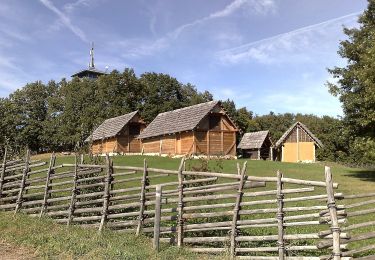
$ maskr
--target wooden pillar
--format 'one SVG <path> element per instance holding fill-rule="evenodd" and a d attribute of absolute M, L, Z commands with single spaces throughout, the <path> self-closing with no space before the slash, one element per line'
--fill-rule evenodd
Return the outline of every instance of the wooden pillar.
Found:
<path fill-rule="evenodd" d="M 240 206 L 242 200 L 243 192 L 243 188 L 247 178 L 247 176 L 245 176 L 247 164 L 247 162 L 245 162 L 242 169 L 240 177 L 241 177 L 239 183 L 236 200 L 235 205 L 233 212 L 233 216 L 232 220 L 230 236 L 230 254 L 233 259 L 236 255 L 236 239 L 238 230 L 237 229 L 237 221 L 238 221 L 240 217 L 239 212 L 241 207 Z"/>
<path fill-rule="evenodd" d="M 210 132 L 208 129 L 207 134 L 207 153 L 209 159 L 210 156 Z"/>
<path fill-rule="evenodd" d="M 223 155 L 227 155 L 223 153 L 226 152 L 224 150 L 224 133 L 222 129 L 221 134 L 221 151 Z"/>
<path fill-rule="evenodd" d="M 327 195 L 327 207 L 328 207 L 331 220 L 331 228 L 333 243 L 332 255 L 334 260 L 340 260 L 341 256 L 340 241 L 340 228 L 338 224 L 337 210 L 334 195 L 333 184 L 332 175 L 330 169 L 330 167 L 325 166 L 325 176 Z"/>
<path fill-rule="evenodd" d="M 29 170 L 30 150 L 27 148 L 25 159 L 25 167 L 23 173 L 22 179 L 21 181 L 20 188 L 16 203 L 15 209 L 15 213 L 17 213 L 20 209 L 22 205 L 23 199 L 23 194 L 25 187 L 26 181 L 28 174 Z"/>
<path fill-rule="evenodd" d="M 178 188 L 178 204 L 177 209 L 178 213 L 177 228 L 177 246 L 180 247 L 183 245 L 183 226 L 184 222 L 183 217 L 183 206 L 184 208 L 183 199 L 183 172 L 184 162 L 184 158 L 182 158 L 179 168 L 178 173 L 178 183 L 179 181 Z"/>
<path fill-rule="evenodd" d="M 299 128 L 297 124 L 297 150 L 296 148 L 297 152 L 297 162 L 298 162 L 300 157 L 299 156 Z"/>
<path fill-rule="evenodd" d="M 3 187 L 5 175 L 6 167 L 7 150 L 7 146 L 6 145 L 5 150 L 3 160 L 1 172 L 0 179 L 0 198 L 1 198 Z"/>
<path fill-rule="evenodd" d="M 50 191 L 50 185 L 51 181 L 50 178 L 54 171 L 53 167 L 55 166 L 56 157 L 54 153 L 51 154 L 51 155 L 49 167 L 47 173 L 45 185 L 44 196 L 43 200 L 39 217 L 42 217 L 46 212 L 48 204 L 48 199 Z"/>
<path fill-rule="evenodd" d="M 78 192 L 77 188 L 78 172 L 77 158 L 75 155 L 75 165 L 74 170 L 73 185 L 71 197 L 70 203 L 68 216 L 67 221 L 67 225 L 68 227 L 71 223 L 73 219 L 74 215 L 76 201 L 76 197 Z"/>
<path fill-rule="evenodd" d="M 130 130 L 128 126 L 128 131 L 127 139 L 128 149 L 128 153 L 130 153 L 130 140 L 129 135 L 130 131 L 129 130 Z"/>
<path fill-rule="evenodd" d="M 162 146 L 163 136 L 160 137 L 159 150 L 159 156 L 163 155 L 162 154 Z"/>
<path fill-rule="evenodd" d="M 283 198 L 284 200 L 284 194 L 282 193 L 283 187 L 282 179 L 283 175 L 280 171 L 277 171 L 277 207 L 278 205 L 276 217 L 278 224 L 278 240 L 277 242 L 278 246 L 279 258 L 280 260 L 284 260 L 285 254 L 284 233 L 284 213 L 283 209 L 284 205 Z"/>
<path fill-rule="evenodd" d="M 257 155 L 257 159 L 260 160 L 261 159 L 260 152 L 260 148 L 258 148 Z"/>
<path fill-rule="evenodd" d="M 107 220 L 108 211 L 110 196 L 110 188 L 112 180 L 113 167 L 113 163 L 110 159 L 108 154 L 106 154 L 106 158 L 107 168 L 104 187 L 103 204 L 101 220 L 99 228 L 99 232 L 101 232 L 106 224 Z"/>
<path fill-rule="evenodd" d="M 160 231 L 161 213 L 161 207 L 162 191 L 162 187 L 161 185 L 157 185 L 156 187 L 155 202 L 155 208 L 154 227 L 153 247 L 156 251 L 159 251 Z"/>
<path fill-rule="evenodd" d="M 141 182 L 140 202 L 140 207 L 138 219 L 138 224 L 136 232 L 136 236 L 140 236 L 139 235 L 142 229 L 144 220 L 144 216 L 146 197 L 146 186 L 148 186 L 148 178 L 147 180 L 148 175 L 147 164 L 146 159 L 144 159 L 143 176 Z"/>
<path fill-rule="evenodd" d="M 270 150 L 270 161 L 273 161 L 273 148 L 271 145 Z"/>

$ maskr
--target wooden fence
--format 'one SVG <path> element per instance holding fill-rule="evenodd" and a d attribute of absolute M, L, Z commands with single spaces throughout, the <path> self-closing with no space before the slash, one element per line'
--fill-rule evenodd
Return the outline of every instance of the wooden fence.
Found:
<path fill-rule="evenodd" d="M 123 166 L 115 166 L 108 155 L 104 164 L 85 164 L 82 157 L 71 164 L 56 164 L 56 156 L 52 154 L 47 168 L 45 162 L 31 161 L 28 151 L 23 160 L 7 161 L 5 155 L 0 172 L 0 210 L 23 212 L 37 217 L 48 216 L 65 225 L 77 224 L 87 227 L 96 228 L 100 231 L 106 228 L 138 235 L 142 233 L 153 238 L 154 247 L 158 250 L 160 241 L 185 247 L 194 252 L 226 254 L 231 257 L 250 259 L 350 259 L 353 254 L 374 249 L 373 245 L 369 247 L 346 251 L 352 242 L 374 238 L 374 232 L 351 237 L 346 231 L 356 229 L 358 225 L 367 226 L 374 225 L 374 220 L 342 228 L 349 217 L 373 213 L 374 209 L 366 209 L 361 213 L 347 213 L 345 206 L 336 202 L 344 198 L 343 194 L 333 192 L 339 185 L 333 182 L 330 168 L 326 167 L 324 181 L 316 181 L 287 178 L 280 172 L 271 177 L 256 177 L 247 174 L 247 165 L 237 165 L 237 174 L 190 171 L 186 170 L 183 158 L 177 171 L 149 167 L 145 159 L 143 167 Z M 374 200 L 351 204 L 350 208 L 373 204 Z"/>

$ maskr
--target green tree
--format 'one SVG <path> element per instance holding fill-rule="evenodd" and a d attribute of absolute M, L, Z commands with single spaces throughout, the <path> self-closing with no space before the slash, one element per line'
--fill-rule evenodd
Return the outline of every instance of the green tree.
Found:
<path fill-rule="evenodd" d="M 356 28 L 344 28 L 344 33 L 348 36 L 347 40 L 341 41 L 338 53 L 343 58 L 347 60 L 347 65 L 343 67 L 334 67 L 328 71 L 337 79 L 337 83 L 328 83 L 330 91 L 333 95 L 338 96 L 342 104 L 344 112 L 344 122 L 350 133 L 355 139 L 352 147 L 359 146 L 367 147 L 363 151 L 363 160 L 370 161 L 375 159 L 375 152 L 373 148 L 375 144 L 375 62 L 375 0 L 369 0 L 367 9 L 360 17 L 358 21 L 361 27 Z"/>

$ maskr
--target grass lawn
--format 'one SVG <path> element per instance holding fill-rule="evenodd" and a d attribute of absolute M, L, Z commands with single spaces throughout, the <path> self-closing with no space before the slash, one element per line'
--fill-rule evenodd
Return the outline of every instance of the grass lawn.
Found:
<path fill-rule="evenodd" d="M 26 248 L 28 254 L 33 253 L 33 258 L 50 259 L 152 259 L 198 259 L 197 255 L 174 247 L 163 245 L 159 254 L 152 249 L 151 241 L 148 238 L 141 236 L 137 238 L 130 234 L 117 233 L 107 230 L 100 234 L 95 229 L 83 228 L 77 226 L 65 227 L 67 226 L 57 224 L 52 220 L 44 218 L 40 219 L 35 218 L 22 214 L 13 215 L 13 213 L 7 212 L 0 212 L 0 240 L 4 240 L 11 244 Z M 0 252 L 0 259 L 8 259 L 4 252 Z M 199 258 L 208 259 L 208 256 L 199 256 Z"/>

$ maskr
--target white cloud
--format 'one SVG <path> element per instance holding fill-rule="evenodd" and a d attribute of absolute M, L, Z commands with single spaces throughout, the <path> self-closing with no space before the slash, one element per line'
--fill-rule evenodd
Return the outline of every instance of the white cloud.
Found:
<path fill-rule="evenodd" d="M 39 0 L 44 6 L 56 14 L 60 20 L 64 25 L 66 27 L 71 31 L 84 42 L 88 42 L 87 38 L 84 32 L 77 26 L 73 24 L 68 16 L 57 8 L 51 1 L 47 0 Z"/>
<path fill-rule="evenodd" d="M 226 6 L 222 9 L 218 11 L 212 13 L 207 16 L 202 18 L 186 24 L 179 27 L 169 34 L 170 37 L 175 38 L 179 37 L 180 34 L 185 30 L 213 19 L 222 18 L 228 17 L 238 11 L 243 9 L 250 13 L 262 14 L 266 14 L 266 13 L 275 11 L 276 6 L 274 0 L 235 0 Z"/>
<path fill-rule="evenodd" d="M 334 116 L 341 115 L 343 114 L 341 104 L 338 99 L 339 98 L 333 96 L 329 93 L 328 88 L 325 84 L 327 81 L 332 82 L 336 81 L 332 77 L 332 76 L 326 73 L 323 75 L 318 75 L 307 72 L 307 78 L 304 78 L 304 74 L 301 75 L 302 79 L 298 88 L 293 89 L 280 85 L 277 91 L 266 93 L 257 101 L 264 109 L 263 114 L 272 111 L 279 113 L 285 113 L 283 112 L 313 114 L 321 116 L 325 115 Z"/>
<path fill-rule="evenodd" d="M 77 1 L 70 3 L 68 3 L 64 5 L 64 9 L 67 13 L 71 13 L 72 12 L 76 9 L 82 7 L 86 7 L 90 6 L 91 3 L 92 5 L 93 0 L 77 0 Z"/>
<path fill-rule="evenodd" d="M 217 58 L 224 64 L 234 64 L 252 61 L 256 61 L 263 64 L 271 64 L 287 62 L 305 62 L 315 58 L 317 54 L 327 52 L 335 53 L 327 49 L 328 47 L 336 45 L 327 44 L 328 41 L 334 41 L 338 42 L 342 30 L 341 28 L 342 24 L 355 26 L 357 17 L 361 13 L 357 12 L 305 27 L 256 41 L 251 42 L 237 47 L 221 51 L 216 54 Z"/>
<path fill-rule="evenodd" d="M 187 23 L 178 27 L 164 36 L 155 40 L 135 39 L 115 41 L 109 45 L 116 48 L 122 47 L 124 56 L 129 57 L 135 57 L 152 55 L 169 47 L 172 41 L 176 40 L 179 36 L 187 30 L 194 27 L 205 23 L 213 19 L 216 19 L 228 17 L 241 10 L 245 11 L 247 13 L 253 13 L 263 15 L 269 12 L 274 12 L 276 8 L 275 0 L 235 0 L 222 9 L 214 12 L 202 18 L 196 20 L 190 23 Z M 151 17 L 150 29 L 155 35 L 155 28 L 156 18 L 154 13 Z M 231 33 L 225 38 L 222 32 L 221 36 L 221 40 L 228 40 L 228 37 L 235 35 Z M 233 39 L 233 36 L 231 40 L 238 40 L 240 36 L 236 35 Z"/>
<path fill-rule="evenodd" d="M 247 99 L 249 99 L 253 97 L 253 95 L 251 92 L 247 92 L 245 93 L 241 90 L 242 91 L 238 91 L 236 90 L 241 88 L 233 87 L 218 87 L 220 88 L 215 88 L 215 98 L 222 100 L 230 99 L 236 101 L 237 105 L 241 105 L 242 106 L 244 102 L 247 103 Z"/>

